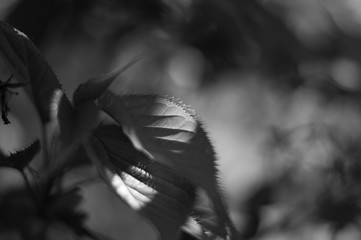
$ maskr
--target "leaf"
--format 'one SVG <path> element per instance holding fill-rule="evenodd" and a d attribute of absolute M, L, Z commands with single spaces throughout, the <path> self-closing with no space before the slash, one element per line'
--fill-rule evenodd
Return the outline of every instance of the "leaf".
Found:
<path fill-rule="evenodd" d="M 103 76 L 100 76 L 89 80 L 85 83 L 80 85 L 79 86 L 74 93 L 73 98 L 74 105 L 77 105 L 83 102 L 95 100 L 102 94 L 104 93 L 104 92 L 119 75 L 125 71 L 135 63 L 138 61 L 139 57 L 136 57 L 126 65 L 121 67 L 113 72 L 110 73 Z"/>
<path fill-rule="evenodd" d="M 135 59 L 113 72 L 104 76 L 94 78 L 89 80 L 85 83 L 80 85 L 74 93 L 73 98 L 74 105 L 73 107 L 64 94 L 56 92 L 55 96 L 52 98 L 54 107 L 52 114 L 56 116 L 57 122 L 60 132 L 60 141 L 64 144 L 70 145 L 75 143 L 78 144 L 88 136 L 98 122 L 98 110 L 94 102 L 94 100 L 98 98 L 120 74 L 134 64 L 139 59 L 135 57 Z"/>
<path fill-rule="evenodd" d="M 151 154 L 154 160 L 170 168 L 179 174 L 205 190 L 212 201 L 214 209 L 218 216 L 225 232 L 228 227 L 231 232 L 231 238 L 236 239 L 238 235 L 228 215 L 220 195 L 220 191 L 217 180 L 216 157 L 212 146 L 200 122 L 195 117 L 193 112 L 179 101 L 154 95 L 136 95 L 116 96 L 108 91 L 98 99 L 98 103 L 103 110 L 116 121 L 123 126 L 125 133 L 129 136 L 135 136 L 140 142 L 145 150 Z"/>
<path fill-rule="evenodd" d="M 69 139 L 67 139 L 69 144 L 77 142 L 80 142 L 88 137 L 92 131 L 98 123 L 99 117 L 99 111 L 95 104 L 91 102 L 86 102 L 79 105 L 74 108 L 71 116 L 70 117 L 69 135 Z"/>
<path fill-rule="evenodd" d="M 60 134 L 60 138 L 66 141 L 70 140 L 73 134 L 72 129 L 73 127 L 74 109 L 70 102 L 69 102 L 64 94 L 61 94 L 61 96 L 57 96 L 57 98 L 54 103 L 56 110 L 55 117 L 57 120 L 57 124 L 59 128 Z"/>
<path fill-rule="evenodd" d="M 84 101 L 79 103 L 75 106 L 72 106 L 65 94 L 60 91 L 56 91 L 52 100 L 52 109 L 51 113 L 52 117 L 55 121 L 59 131 L 59 138 L 62 143 L 66 145 L 70 145 L 75 143 L 79 143 L 87 137 L 93 129 L 97 125 L 99 120 L 98 116 L 99 110 L 95 103 L 91 101 Z"/>
<path fill-rule="evenodd" d="M 88 219 L 88 214 L 82 208 L 83 203 L 85 199 L 83 195 L 82 189 L 78 187 L 73 187 L 68 190 L 64 191 L 57 192 L 48 196 L 47 204 L 46 209 L 46 217 L 47 221 L 60 221 L 74 231 L 74 233 L 78 236 L 88 237 L 89 239 L 100 240 L 110 240 L 110 239 L 95 231 L 94 231 L 86 226 L 86 223 Z"/>
<path fill-rule="evenodd" d="M 47 177 L 51 179 L 55 178 L 62 173 L 65 168 L 83 164 L 89 161 L 88 159 L 77 156 L 81 151 L 80 149 L 83 144 L 91 134 L 92 130 L 99 124 L 99 109 L 94 102 L 84 102 L 74 107 L 70 103 L 65 95 L 61 91 L 57 91 L 52 100 L 52 109 L 51 113 L 54 125 L 53 137 L 50 151 L 51 155 L 51 163 L 47 165 L 50 167 L 46 171 Z"/>
<path fill-rule="evenodd" d="M 135 240 L 153 240 L 160 239 L 159 234 L 153 225 L 146 219 L 130 207 L 123 201 L 119 201 L 118 196 L 114 195 L 112 191 L 103 183 L 86 185 L 82 190 L 82 195 L 84 200 L 79 209 L 87 213 L 88 217 L 85 226 L 95 232 L 100 233 L 105 237 L 101 240 L 114 240 L 118 239 Z"/>
<path fill-rule="evenodd" d="M 16 152 L 5 158 L 0 158 L 0 166 L 3 167 L 9 167 L 17 169 L 20 171 L 23 171 L 25 167 L 29 166 L 28 165 L 39 151 L 40 151 L 40 144 L 39 140 L 34 141 L 31 145 L 27 147 L 22 150 Z"/>
<path fill-rule="evenodd" d="M 96 130 L 94 134 L 93 145 L 97 145 L 92 149 L 98 149 L 98 154 L 102 154 L 102 160 L 109 169 L 113 171 L 112 184 L 119 194 L 127 203 L 146 217 L 156 226 L 160 233 L 162 239 L 178 239 L 180 234 L 180 227 L 184 224 L 192 209 L 195 198 L 195 189 L 194 185 L 184 178 L 179 176 L 169 168 L 151 160 L 143 153 L 135 149 L 132 143 L 119 126 L 103 126 Z"/>
<path fill-rule="evenodd" d="M 25 84 L 21 83 L 11 83 L 11 81 L 13 77 L 12 73 L 9 78 L 7 80 L 3 81 L 0 80 L 0 93 L 1 113 L 1 117 L 5 125 L 10 123 L 10 122 L 7 116 L 10 109 L 8 105 L 9 100 L 11 96 L 11 95 L 15 95 L 19 94 L 11 89 L 13 89 L 25 86 Z"/>
<path fill-rule="evenodd" d="M 66 104 L 69 102 L 60 100 L 59 105 L 58 119 L 60 130 L 59 136 L 53 139 L 52 150 L 51 148 L 52 156 L 52 162 L 47 172 L 50 178 L 58 176 L 65 167 L 73 166 L 84 163 L 84 159 L 76 157 L 76 152 L 88 138 L 91 134 L 92 130 L 96 127 L 99 121 L 99 110 L 94 102 L 89 102 L 83 103 L 73 108 Z"/>
<path fill-rule="evenodd" d="M 10 69 L 20 83 L 26 83 L 28 84 L 25 89 L 34 103 L 41 119 L 43 123 L 49 122 L 51 118 L 50 113 L 50 102 L 55 90 L 62 88 L 56 76 L 50 67 L 40 54 L 38 50 L 25 34 L 5 23 L 0 21 L 0 56 Z"/>

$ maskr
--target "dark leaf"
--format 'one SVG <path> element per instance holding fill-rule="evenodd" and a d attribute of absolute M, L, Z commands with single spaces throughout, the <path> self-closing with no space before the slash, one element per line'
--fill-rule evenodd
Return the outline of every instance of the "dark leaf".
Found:
<path fill-rule="evenodd" d="M 60 221 L 66 224 L 69 228 L 73 229 L 76 234 L 82 236 L 87 236 L 93 239 L 98 239 L 94 234 L 85 227 L 85 222 L 87 215 L 83 212 L 79 210 L 79 206 L 83 200 L 82 196 L 79 188 L 73 188 L 71 190 L 53 195 L 50 196 L 48 200 L 47 212 L 46 213 L 46 218 L 51 221 Z"/>
<path fill-rule="evenodd" d="M 16 78 L 21 83 L 27 83 L 25 89 L 28 93 L 30 97 L 34 102 L 40 117 L 43 123 L 49 122 L 51 118 L 50 113 L 50 102 L 55 91 L 56 90 L 61 88 L 59 81 L 50 67 L 40 54 L 38 50 L 28 38 L 25 34 L 17 30 L 11 26 L 3 22 L 0 22 L 0 56 L 1 56 Z"/>
<path fill-rule="evenodd" d="M 74 105 L 77 105 L 83 102 L 96 100 L 100 95 L 104 93 L 104 92 L 119 75 L 125 71 L 135 63 L 137 62 L 139 58 L 137 57 L 124 66 L 121 67 L 113 72 L 110 73 L 106 75 L 93 78 L 89 80 L 85 83 L 80 85 L 76 90 L 74 93 L 73 99 Z"/>
<path fill-rule="evenodd" d="M 38 212 L 35 204 L 28 190 L 24 188 L 16 188 L 6 193 L 1 195 L 0 210 L 0 228 L 3 228 L 7 230 L 15 230 L 19 232 L 23 237 L 25 239 L 33 240 L 38 239 L 44 239 L 45 231 L 45 226 L 38 217 Z"/>
<path fill-rule="evenodd" d="M 60 133 L 60 139 L 62 139 L 66 141 L 70 140 L 73 133 L 72 132 L 74 110 L 72 105 L 71 104 L 67 99 L 67 97 L 63 94 L 61 94 L 54 104 L 56 104 L 56 113 L 55 113 Z"/>
<path fill-rule="evenodd" d="M 18 171 L 23 171 L 25 167 L 29 166 L 28 165 L 39 151 L 40 151 L 40 144 L 39 140 L 37 140 L 29 146 L 25 148 L 24 149 L 11 154 L 10 156 L 4 158 L 0 157 L 0 166 L 3 167 L 10 167 L 20 170 Z"/>
<path fill-rule="evenodd" d="M 62 146 L 69 146 L 75 143 L 78 144 L 88 136 L 93 128 L 95 127 L 99 120 L 98 115 L 98 108 L 94 102 L 90 101 L 83 101 L 74 106 L 69 102 L 65 94 L 59 91 L 57 91 L 52 100 L 52 116 L 57 124 L 56 124 L 59 129 L 59 137 L 58 141 L 60 141 Z"/>
<path fill-rule="evenodd" d="M 180 228 L 185 222 L 192 209 L 195 197 L 195 188 L 192 183 L 180 176 L 169 168 L 151 160 L 143 153 L 135 149 L 132 143 L 119 126 L 104 126 L 95 131 L 95 138 L 92 144 L 98 144 L 98 147 L 93 149 L 99 149 L 100 145 L 104 148 L 103 154 L 108 154 L 101 159 L 108 159 L 107 166 L 113 171 L 112 184 L 122 198 L 126 200 L 129 204 L 152 222 L 160 232 L 162 239 L 178 239 L 180 232 Z"/>
<path fill-rule="evenodd" d="M 52 155 L 52 161 L 47 172 L 50 178 L 57 177 L 66 167 L 73 166 L 84 163 L 86 159 L 78 157 L 78 150 L 91 134 L 92 130 L 95 128 L 99 121 L 99 111 L 94 102 L 89 102 L 83 103 L 73 108 L 66 99 L 64 96 L 59 102 L 58 111 L 58 123 L 60 132 L 58 137 L 54 138 L 51 151 Z"/>
<path fill-rule="evenodd" d="M 211 200 L 225 232 L 229 229 L 233 238 L 236 239 L 238 234 L 234 228 L 222 200 L 217 180 L 216 157 L 212 146 L 200 122 L 194 116 L 194 112 L 180 102 L 170 98 L 166 98 L 154 95 L 136 95 L 116 96 L 109 92 L 107 92 L 99 98 L 99 106 L 116 121 L 123 126 L 126 134 L 134 139 L 139 140 L 145 150 L 150 153 L 155 161 L 170 168 L 174 171 L 183 176 L 195 184 L 205 189 Z"/>
<path fill-rule="evenodd" d="M 10 110 L 8 103 L 11 96 L 11 95 L 15 95 L 19 94 L 11 89 L 22 87 L 26 85 L 23 83 L 11 83 L 11 81 L 13 77 L 13 75 L 9 75 L 11 76 L 4 82 L 3 83 L 0 79 L 0 95 L 1 113 L 2 119 L 5 125 L 11 123 L 7 117 L 8 113 Z"/>

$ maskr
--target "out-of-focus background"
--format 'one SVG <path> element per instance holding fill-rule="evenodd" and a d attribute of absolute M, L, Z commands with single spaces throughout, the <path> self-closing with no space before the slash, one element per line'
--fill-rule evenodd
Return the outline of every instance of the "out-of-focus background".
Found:
<path fill-rule="evenodd" d="M 187 104 L 192 105 L 208 131 L 218 156 L 221 182 L 228 197 L 227 201 L 234 221 L 248 239 L 360 239 L 361 191 L 361 144 L 361 2 L 356 0 L 223 0 L 45 0 L 1 0 L 0 5 L 0 17 L 28 35 L 39 48 L 61 81 L 67 95 L 72 96 L 76 86 L 92 77 L 108 72 L 140 56 L 140 60 L 111 86 L 115 92 L 160 93 L 181 98 Z M 12 127 L 0 126 L 0 147 L 6 153 L 29 143 L 38 134 L 39 124 L 32 106 L 21 95 L 10 102 Z"/>

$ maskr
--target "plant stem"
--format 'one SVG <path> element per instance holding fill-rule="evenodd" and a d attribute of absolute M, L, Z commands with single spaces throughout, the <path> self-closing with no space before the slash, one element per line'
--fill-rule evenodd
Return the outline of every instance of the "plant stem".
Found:
<path fill-rule="evenodd" d="M 43 166 L 43 170 L 47 171 L 50 164 L 50 159 L 49 155 L 48 142 L 47 132 L 44 126 L 41 127 L 41 132 L 42 138 L 41 136 L 42 141 L 43 157 L 44 164 Z"/>
<path fill-rule="evenodd" d="M 24 171 L 21 171 L 21 173 L 24 179 L 26 186 L 26 187 L 32 198 L 37 208 L 40 208 L 42 204 L 40 202 L 37 195 L 31 185 L 29 180 Z"/>

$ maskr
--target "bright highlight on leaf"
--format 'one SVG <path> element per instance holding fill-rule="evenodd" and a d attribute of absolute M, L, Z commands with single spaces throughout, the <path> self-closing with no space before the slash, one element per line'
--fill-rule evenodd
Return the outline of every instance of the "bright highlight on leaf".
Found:
<path fill-rule="evenodd" d="M 229 218 L 220 195 L 220 192 L 217 180 L 217 171 L 215 163 L 216 159 L 213 148 L 200 122 L 194 117 L 194 113 L 190 110 L 182 103 L 173 99 L 152 95 L 133 95 L 117 96 L 109 92 L 107 92 L 99 98 L 98 102 L 101 108 L 122 126 L 125 132 L 129 136 L 135 134 L 138 139 L 146 151 L 152 155 L 155 161 L 170 168 L 196 185 L 206 190 L 213 203 L 216 212 L 225 231 L 230 230 L 232 238 L 236 239 L 238 235 Z"/>
<path fill-rule="evenodd" d="M 114 188 L 121 197 L 131 206 L 152 222 L 157 228 L 163 239 L 178 239 L 180 232 L 182 226 L 191 212 L 195 198 L 195 188 L 190 182 L 170 169 L 150 159 L 143 153 L 135 149 L 126 134 L 125 136 L 120 126 L 102 126 L 94 132 L 96 142 L 100 143 L 93 149 L 98 149 L 98 156 L 102 156 L 103 163 L 107 168 L 113 172 L 110 180 Z M 103 147 L 99 149 L 99 144 Z"/>
<path fill-rule="evenodd" d="M 131 95 L 117 96 L 106 90 L 119 75 L 136 62 L 137 58 L 110 74 L 92 79 L 78 87 L 73 96 L 73 104 L 61 91 L 61 87 L 54 73 L 33 44 L 23 33 L 0 21 L 0 56 L 15 77 L 18 82 L 10 83 L 11 78 L 2 84 L 0 90 L 3 120 L 8 123 L 6 116 L 9 109 L 7 105 L 8 88 L 23 86 L 34 103 L 43 124 L 43 146 L 45 175 L 39 178 L 39 186 L 40 196 L 31 190 L 33 201 L 47 202 L 51 193 L 61 190 L 54 186 L 60 182 L 65 172 L 78 164 L 94 164 L 111 193 L 118 193 L 117 197 L 127 202 L 135 210 L 150 221 L 157 229 L 162 239 L 178 239 L 183 226 L 190 215 L 194 205 L 196 187 L 202 188 L 208 193 L 220 223 L 221 235 L 234 240 L 238 238 L 238 234 L 229 218 L 228 213 L 224 205 L 217 179 L 216 156 L 210 141 L 200 121 L 196 119 L 194 111 L 177 99 L 151 95 Z M 12 167 L 22 171 L 40 150 L 40 143 L 37 141 L 29 147 L 6 158 L 0 156 L 0 166 Z M 62 211 L 55 213 L 67 224 L 78 217 L 83 221 L 84 215 L 66 215 L 72 210 L 65 206 Z M 107 113 L 118 125 L 99 126 L 99 108 Z M 50 150 L 48 152 L 45 125 L 51 121 L 55 127 Z M 88 234 L 81 220 L 73 226 L 76 233 L 84 234 L 96 239 L 95 235 Z M 80 201 L 79 195 L 69 195 L 66 201 L 78 205 Z M 32 189 L 32 183 L 27 180 L 27 188 Z M 139 150 L 134 147 L 137 140 L 140 144 Z M 86 158 L 84 162 L 76 159 L 78 157 Z"/>

